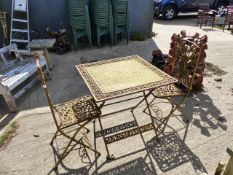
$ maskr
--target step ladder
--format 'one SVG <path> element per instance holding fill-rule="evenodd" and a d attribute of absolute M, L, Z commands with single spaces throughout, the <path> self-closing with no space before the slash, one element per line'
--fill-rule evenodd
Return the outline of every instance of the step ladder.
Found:
<path fill-rule="evenodd" d="M 7 23 L 7 19 L 6 14 L 8 13 L 4 12 L 3 13 L 0 9 L 0 27 L 2 27 L 3 31 L 3 45 L 6 46 L 4 45 L 8 44 L 8 34 Z"/>
<path fill-rule="evenodd" d="M 29 43 L 30 42 L 29 23 L 29 17 L 28 0 L 12 0 L 11 20 L 11 25 L 10 40 L 10 44 L 16 43 L 18 46 L 18 51 L 21 52 L 29 52 L 30 50 L 31 49 L 26 47 Z"/>

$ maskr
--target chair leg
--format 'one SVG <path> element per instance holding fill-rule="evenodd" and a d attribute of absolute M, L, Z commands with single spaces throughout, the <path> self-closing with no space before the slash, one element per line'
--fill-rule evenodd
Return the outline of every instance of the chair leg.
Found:
<path fill-rule="evenodd" d="M 56 138 L 58 131 L 59 130 L 57 130 L 54 135 L 50 143 L 50 145 L 52 145 L 55 138 Z"/>
<path fill-rule="evenodd" d="M 128 33 L 126 34 L 127 40 L 127 46 L 129 42 L 129 34 L 128 27 L 126 31 Z"/>
<path fill-rule="evenodd" d="M 58 160 L 53 169 L 56 170 L 57 170 L 58 165 L 62 162 L 62 159 L 63 161 L 68 154 L 69 154 L 72 149 L 71 149 L 68 151 L 67 151 L 70 146 L 72 142 L 72 140 L 70 140 L 65 149 L 61 155 L 60 157 L 58 154 Z"/>
<path fill-rule="evenodd" d="M 5 101 L 8 107 L 11 112 L 17 112 L 17 108 L 15 100 L 12 95 L 9 89 L 1 84 L 0 85 L 0 94 L 2 94 Z"/>
<path fill-rule="evenodd" d="M 91 33 L 88 31 L 87 37 L 88 36 L 89 47 L 91 50 L 92 46 L 92 40 Z"/>
<path fill-rule="evenodd" d="M 151 90 L 145 97 L 144 94 L 143 92 L 143 96 L 144 96 L 142 100 L 141 100 L 132 108 L 131 112 L 133 112 L 141 103 L 145 101 L 145 98 L 146 98 L 152 94 L 153 95 L 152 91 L 154 90 Z M 152 103 L 151 101 L 150 103 Z"/>
<path fill-rule="evenodd" d="M 77 50 L 77 44 L 78 46 L 77 39 L 76 30 L 74 28 L 73 31 L 73 39 L 75 50 Z"/>
<path fill-rule="evenodd" d="M 83 127 L 86 129 L 87 133 L 91 132 L 90 131 L 87 127 Z"/>
<path fill-rule="evenodd" d="M 70 141 L 67 145 L 61 156 L 58 156 L 58 160 L 53 169 L 53 170 L 57 170 L 58 165 L 67 157 L 72 150 L 72 149 L 71 147 L 68 151 L 68 149 L 73 141 L 82 146 L 85 148 L 86 148 L 92 151 L 97 154 L 97 156 L 98 158 L 101 154 L 97 151 L 86 145 L 80 141 L 76 140 L 70 140 Z"/>
<path fill-rule="evenodd" d="M 213 17 L 212 21 L 213 19 L 212 24 L 212 29 L 214 27 L 215 21 L 215 17 Z"/>
<path fill-rule="evenodd" d="M 114 45 L 118 44 L 117 43 L 117 27 L 114 27 Z"/>
<path fill-rule="evenodd" d="M 224 22 L 223 28 L 223 32 L 224 32 L 226 24 L 226 19 Z"/>
<path fill-rule="evenodd" d="M 80 129 L 77 131 L 79 132 L 76 132 L 73 137 L 69 137 L 68 135 L 68 137 L 71 141 L 72 143 L 72 141 L 75 142 L 80 145 L 92 151 L 97 154 L 98 154 L 99 157 L 101 155 L 100 152 L 97 151 L 90 146 L 87 145 L 80 141 L 75 139 L 75 137 L 77 134 L 78 133 L 79 133 Z M 87 123 L 90 121 L 86 122 Z M 65 137 L 67 137 L 66 135 Z"/>
<path fill-rule="evenodd" d="M 61 130 L 57 129 L 59 130 L 55 133 L 60 132 L 60 134 L 69 139 L 70 139 L 70 140 L 62 153 L 61 156 L 58 156 L 58 161 L 55 165 L 53 169 L 56 170 L 58 165 L 59 165 L 66 156 L 71 152 L 72 148 L 69 151 L 69 148 L 72 142 L 75 142 L 80 145 L 98 154 L 99 155 L 101 154 L 97 151 L 93 149 L 89 146 L 86 145 L 80 141 L 79 141 L 75 139 L 76 135 L 80 132 L 82 128 L 87 128 L 84 126 L 92 120 L 89 120 L 87 121 L 81 125 L 80 126 L 75 132 L 72 137 L 65 133 Z"/>
<path fill-rule="evenodd" d="M 170 103 L 175 106 L 176 110 L 178 110 L 181 114 L 183 117 L 183 118 L 187 119 L 185 120 L 188 124 L 190 122 L 189 118 L 184 114 L 182 110 L 180 105 L 174 102 L 174 100 L 170 99 L 169 98 Z"/>
<path fill-rule="evenodd" d="M 113 33 L 114 32 L 110 31 L 110 38 L 111 46 L 115 45 L 114 44 L 114 40 Z"/>
<path fill-rule="evenodd" d="M 98 26 L 97 28 L 97 47 L 100 48 L 100 36 L 101 38 L 100 34 L 100 30 Z"/>

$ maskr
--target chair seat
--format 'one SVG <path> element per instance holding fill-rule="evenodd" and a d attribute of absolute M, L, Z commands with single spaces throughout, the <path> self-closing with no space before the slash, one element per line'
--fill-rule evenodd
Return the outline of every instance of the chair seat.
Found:
<path fill-rule="evenodd" d="M 157 88 L 153 91 L 153 95 L 159 98 L 164 97 L 180 96 L 182 96 L 186 95 L 186 88 L 184 86 L 177 84 L 171 84 Z"/>
<path fill-rule="evenodd" d="M 101 113 L 100 109 L 99 109 L 94 100 L 93 97 L 89 96 L 83 96 L 67 102 L 66 102 L 62 104 L 54 105 L 54 108 L 59 115 L 61 120 L 61 123 L 62 127 L 65 127 L 69 125 L 76 124 L 89 120 L 99 117 Z"/>

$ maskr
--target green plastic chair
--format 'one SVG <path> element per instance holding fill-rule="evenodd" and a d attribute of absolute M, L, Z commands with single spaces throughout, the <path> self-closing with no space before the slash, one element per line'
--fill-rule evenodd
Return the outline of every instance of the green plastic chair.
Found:
<path fill-rule="evenodd" d="M 120 33 L 124 32 L 126 33 L 127 41 L 127 45 L 129 41 L 129 21 L 128 4 L 128 0 L 112 0 L 113 16 L 113 24 L 114 40 L 114 44 L 118 43 L 117 42 L 117 37 Z"/>
<path fill-rule="evenodd" d="M 77 49 L 78 44 L 78 40 L 79 38 L 87 36 L 89 42 L 89 46 L 90 48 L 92 47 L 92 43 L 91 28 L 90 21 L 89 10 L 87 5 L 85 5 L 85 0 L 68 0 L 68 1 L 69 21 L 72 28 L 73 39 L 75 48 Z"/>
<path fill-rule="evenodd" d="M 102 36 L 108 34 L 110 35 L 110 41 L 112 46 L 113 44 L 113 26 L 112 11 L 112 7 L 110 1 L 111 0 L 92 0 L 91 2 L 92 18 L 96 31 L 97 43 L 97 47 L 100 47 L 100 41 Z"/>

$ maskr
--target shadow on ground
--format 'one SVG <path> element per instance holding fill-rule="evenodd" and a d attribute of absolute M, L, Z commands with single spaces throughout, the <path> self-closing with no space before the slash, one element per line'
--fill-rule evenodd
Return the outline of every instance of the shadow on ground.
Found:
<path fill-rule="evenodd" d="M 182 123 L 186 123 L 187 118 L 194 126 L 195 126 L 200 129 L 201 133 L 206 136 L 210 137 L 211 135 L 211 131 L 214 130 L 219 129 L 219 128 L 225 131 L 227 130 L 226 119 L 221 112 L 214 103 L 210 96 L 204 92 L 199 92 L 195 94 L 194 94 L 186 99 L 182 105 L 181 103 L 181 111 L 184 115 L 182 119 L 183 119 L 183 122 L 179 121 Z M 158 103 L 155 101 L 153 101 L 150 106 L 151 110 L 154 111 L 158 111 Z M 177 104 L 179 104 L 179 102 L 183 100 L 183 97 L 176 97 L 178 98 L 174 98 Z M 164 109 L 159 108 L 160 113 L 156 112 L 153 114 L 161 116 L 160 112 L 161 113 L 165 113 Z M 183 140 L 185 140 L 187 135 L 189 125 L 186 124 L 185 128 L 186 132 Z M 166 100 L 160 100 L 162 104 L 168 104 L 170 103 Z M 177 119 L 179 120 L 181 114 L 179 112 L 178 116 L 176 113 Z M 148 111 L 144 111 L 147 113 L 148 115 Z"/>
<path fill-rule="evenodd" d="M 153 163 L 152 159 L 154 159 L 161 171 L 167 172 L 189 162 L 192 166 L 195 172 L 198 173 L 203 172 L 201 173 L 207 172 L 206 169 L 200 160 L 188 147 L 180 138 L 176 132 L 170 132 L 172 133 L 167 133 L 162 136 L 158 139 L 154 138 L 145 143 L 145 149 L 141 150 L 124 155 L 124 157 L 134 154 L 138 153 L 138 151 L 147 151 L 147 155 L 143 158 L 144 157 L 139 157 L 133 160 L 127 161 L 122 164 L 107 170 L 99 173 L 98 171 L 101 171 L 101 167 L 103 167 L 105 163 L 109 164 L 113 163 L 116 159 L 120 159 L 123 157 L 117 158 L 110 162 L 106 162 L 96 167 L 96 172 L 91 174 L 104 175 L 157 175 L 157 172 Z M 65 168 L 66 172 L 59 175 L 85 175 L 89 174 L 90 167 L 84 167 L 76 170 L 72 169 Z M 149 156 L 149 162 L 145 160 Z M 60 173 L 55 173 L 58 174 Z"/>
<path fill-rule="evenodd" d="M 210 130 L 215 130 L 220 128 L 221 129 L 225 131 L 227 130 L 227 126 L 226 123 L 227 121 L 220 111 L 214 103 L 210 96 L 204 92 L 200 92 L 187 100 L 183 106 L 183 110 L 185 114 L 188 118 L 192 120 L 193 125 L 194 125 L 199 128 L 200 128 L 202 134 L 206 136 L 211 136 Z"/>
<path fill-rule="evenodd" d="M 143 143 L 143 147 L 140 148 L 134 147 L 134 149 L 126 149 L 130 151 L 119 157 L 115 157 L 115 159 L 111 161 L 105 161 L 99 164 L 98 163 L 98 158 L 95 158 L 95 162 L 91 162 L 91 160 L 89 157 L 88 152 L 84 151 L 86 155 L 85 156 L 89 163 L 89 167 L 87 167 L 75 170 L 66 168 L 65 164 L 62 164 L 63 168 L 67 171 L 66 175 L 77 174 L 83 173 L 84 175 L 88 173 L 92 166 L 95 166 L 95 170 L 92 174 L 105 175 L 156 175 L 157 173 L 154 162 L 156 162 L 160 170 L 164 172 L 167 172 L 176 168 L 186 163 L 190 162 L 193 168 L 196 173 L 207 172 L 205 168 L 199 158 L 193 153 L 179 136 L 177 132 L 173 130 L 170 132 L 161 133 L 160 138 L 154 137 L 146 140 L 142 134 L 142 130 L 137 134 L 141 136 L 141 139 L 138 139 L 137 142 L 141 140 Z M 129 122 L 121 123 L 120 125 L 116 125 L 112 127 L 106 128 L 103 132 L 105 136 L 120 133 L 124 130 L 127 132 L 130 129 L 139 126 L 135 117 L 133 113 L 134 120 Z M 111 166 L 113 168 L 103 171 L 100 170 L 107 164 L 110 164 L 117 160 L 121 160 L 122 164 L 115 166 L 117 167 Z M 96 149 L 96 139 L 102 136 L 102 132 L 96 131 L 94 123 L 94 146 Z M 135 159 L 128 161 L 130 156 L 135 155 L 141 152 L 145 152 L 146 153 L 144 157 L 139 157 Z M 124 140 L 129 137 L 133 137 L 135 135 L 130 135 L 117 140 Z M 52 149 L 54 150 L 54 155 L 57 155 L 56 149 Z M 128 145 L 126 139 L 124 146 Z M 127 160 L 123 159 L 126 158 Z"/>
<path fill-rule="evenodd" d="M 141 157 L 134 160 L 128 162 L 116 167 L 98 174 L 99 175 L 157 175 L 157 173 L 150 168 L 150 167 L 142 157 Z"/>
<path fill-rule="evenodd" d="M 177 17 L 172 20 L 163 20 L 161 15 L 159 18 L 155 18 L 154 21 L 155 22 L 158 24 L 163 25 L 175 25 L 179 26 L 177 25 L 188 26 L 197 26 L 197 15 L 195 14 L 189 14 L 187 15 L 178 15 Z"/>
<path fill-rule="evenodd" d="M 188 147 L 180 138 L 175 132 L 170 133 L 166 134 L 158 139 L 154 138 L 147 143 L 147 148 L 152 156 L 155 160 L 161 170 L 164 172 L 171 170 L 185 163 L 190 162 L 191 162 L 195 172 L 207 172 L 205 168 L 199 159 Z"/>
<path fill-rule="evenodd" d="M 211 135 L 211 131 L 214 130 L 219 129 L 219 128 L 225 131 L 227 130 L 226 119 L 223 115 L 221 111 L 214 103 L 212 99 L 209 95 L 204 92 L 200 92 L 186 99 L 186 101 L 182 105 L 181 109 L 187 119 L 189 119 L 193 125 L 200 129 L 201 133 L 206 136 L 210 137 Z"/>

